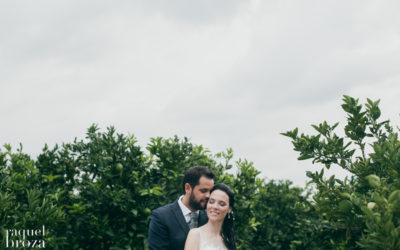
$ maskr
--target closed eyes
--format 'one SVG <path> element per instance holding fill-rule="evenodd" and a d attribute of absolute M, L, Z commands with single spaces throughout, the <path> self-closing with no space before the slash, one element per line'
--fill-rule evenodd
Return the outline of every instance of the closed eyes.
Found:
<path fill-rule="evenodd" d="M 226 204 L 227 203 L 223 201 L 219 201 L 218 204 L 221 206 L 225 206 Z M 210 204 L 214 204 L 215 202 L 215 200 L 214 199 L 210 199 L 209 202 Z"/>

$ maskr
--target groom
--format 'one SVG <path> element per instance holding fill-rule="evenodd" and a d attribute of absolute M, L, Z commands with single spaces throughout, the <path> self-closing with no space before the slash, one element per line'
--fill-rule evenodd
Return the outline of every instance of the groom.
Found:
<path fill-rule="evenodd" d="M 185 193 L 174 202 L 153 210 L 150 221 L 148 241 L 149 246 L 149 250 L 162 250 L 166 249 L 177 250 L 183 250 L 188 232 L 192 228 L 204 225 L 208 220 L 206 213 L 204 210 L 210 195 L 210 191 L 213 187 L 214 183 L 214 173 L 208 168 L 202 166 L 190 167 L 185 173 L 183 180 L 183 192 Z"/>

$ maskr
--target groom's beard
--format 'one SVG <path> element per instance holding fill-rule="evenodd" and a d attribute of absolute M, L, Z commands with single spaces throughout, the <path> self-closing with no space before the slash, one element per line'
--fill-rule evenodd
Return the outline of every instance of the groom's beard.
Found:
<path fill-rule="evenodd" d="M 189 198 L 189 203 L 190 207 L 196 210 L 201 210 L 205 208 L 207 204 L 207 200 L 204 199 L 204 200 L 197 201 L 192 191 Z M 203 202 L 203 206 L 202 204 Z"/>

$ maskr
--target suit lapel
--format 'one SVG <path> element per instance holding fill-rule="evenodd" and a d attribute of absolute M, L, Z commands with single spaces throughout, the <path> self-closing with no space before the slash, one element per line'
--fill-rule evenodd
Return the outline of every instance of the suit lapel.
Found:
<path fill-rule="evenodd" d="M 174 207 L 173 212 L 179 225 L 180 225 L 183 231 L 187 234 L 189 230 L 189 226 L 187 224 L 183 214 L 182 211 L 179 206 L 178 202 L 177 200 L 174 204 Z"/>

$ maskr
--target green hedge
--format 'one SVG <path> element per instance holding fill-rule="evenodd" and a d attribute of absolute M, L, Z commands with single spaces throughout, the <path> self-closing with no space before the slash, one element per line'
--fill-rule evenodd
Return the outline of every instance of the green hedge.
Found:
<path fill-rule="evenodd" d="M 216 181 L 225 183 L 232 187 L 236 194 L 235 227 L 238 249 L 400 249 L 400 143 L 398 135 L 388 121 L 380 121 L 379 101 L 374 102 L 368 99 L 365 105 L 359 104 L 357 99 L 345 95 L 342 107 L 348 117 L 342 137 L 334 131 L 338 124 L 330 125 L 325 122 L 313 126 L 318 134 L 312 135 L 299 134 L 297 128 L 282 134 L 291 138 L 296 151 L 300 153 L 299 160 L 312 159 L 313 163 L 320 164 L 325 168 L 340 167 L 349 172 L 350 176 L 344 180 L 325 175 L 324 170 L 306 173 L 310 180 L 310 186 L 305 189 L 291 186 L 291 181 L 269 181 L 259 177 L 260 172 L 247 160 L 233 161 L 232 149 L 214 155 L 201 145 L 194 145 L 186 138 L 152 138 L 145 148 L 139 146 L 134 136 L 118 134 L 112 126 L 102 132 L 95 124 L 89 128 L 84 139 L 62 144 L 51 149 L 45 146 L 41 154 L 35 159 L 24 153 L 21 147 L 14 151 L 7 143 L 0 151 L 0 216 L 1 248 L 6 247 L 6 235 L 14 230 L 24 230 L 46 228 L 45 237 L 35 237 L 44 241 L 47 249 L 147 249 L 147 233 L 151 210 L 175 200 L 181 193 L 181 181 L 185 170 L 191 166 L 200 165 L 207 166 L 216 172 Z"/>
<path fill-rule="evenodd" d="M 46 226 L 45 244 L 49 249 L 146 249 L 148 227 L 151 210 L 175 200 L 181 193 L 181 182 L 184 172 L 188 167 L 198 165 L 207 166 L 215 171 L 217 177 L 216 182 L 223 182 L 231 186 L 236 194 L 237 204 L 235 212 L 237 241 L 240 249 L 264 249 L 268 246 L 284 249 L 299 236 L 292 233 L 300 230 L 299 225 L 303 217 L 310 213 L 312 206 L 302 195 L 302 190 L 298 188 L 290 188 L 290 182 L 268 182 L 258 177 L 259 173 L 250 162 L 243 160 L 232 163 L 233 154 L 231 149 L 214 155 L 200 145 L 194 145 L 186 138 L 152 138 L 146 148 L 141 148 L 134 137 L 116 133 L 112 126 L 104 132 L 100 132 L 98 127 L 94 125 L 89 128 L 85 139 L 63 144 L 50 149 L 46 146 L 35 161 L 18 149 L 15 153 L 8 144 L 0 154 L 0 222 L 4 247 L 6 230 L 15 229 L 34 229 Z M 301 203 L 302 207 L 292 207 L 296 203 Z M 274 206 L 285 208 L 281 210 Z"/>

